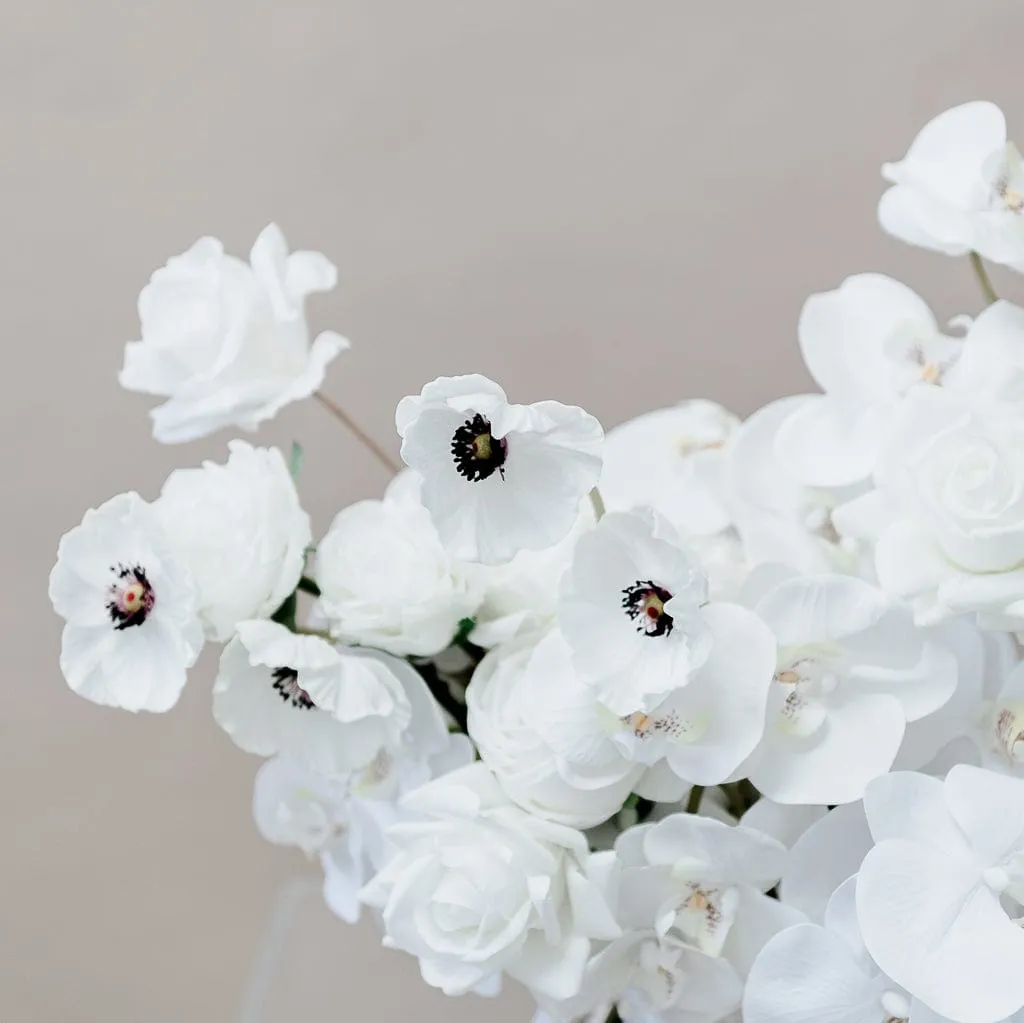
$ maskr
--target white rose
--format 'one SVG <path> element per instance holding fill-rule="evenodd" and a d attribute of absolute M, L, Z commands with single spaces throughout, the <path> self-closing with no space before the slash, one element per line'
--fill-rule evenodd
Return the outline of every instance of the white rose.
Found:
<path fill-rule="evenodd" d="M 399 655 L 433 655 L 449 646 L 461 619 L 472 615 L 478 600 L 465 572 L 444 549 L 428 512 L 414 499 L 389 495 L 383 500 L 363 500 L 340 511 L 318 548 L 315 574 L 321 591 L 320 610 L 326 618 L 332 635 L 345 642 L 368 645 Z"/>
<path fill-rule="evenodd" d="M 470 733 L 484 761 L 493 770 L 506 793 L 525 810 L 544 818 L 578 828 L 593 827 L 617 813 L 644 771 L 644 766 L 629 761 L 613 738 L 609 720 L 617 726 L 618 720 L 600 707 L 591 689 L 578 679 L 572 665 L 571 651 L 559 633 L 551 632 L 535 647 L 519 644 L 507 653 L 494 651 L 482 660 L 466 693 Z"/>
<path fill-rule="evenodd" d="M 309 518 L 300 506 L 296 490 L 279 450 L 256 448 L 238 439 L 229 444 L 230 454 L 227 464 L 204 463 L 203 467 L 172 472 L 153 508 L 178 554 L 189 567 L 200 593 L 200 613 L 209 636 L 222 641 L 230 638 L 238 621 L 269 617 L 293 591 L 302 573 L 306 549 L 312 540 Z"/>
<path fill-rule="evenodd" d="M 250 430 L 277 413 L 285 404 L 309 396 L 321 385 L 326 367 L 349 343 L 333 332 L 322 332 L 310 346 L 303 304 L 308 294 L 334 289 L 336 268 L 319 252 L 300 251 L 290 254 L 280 229 L 272 223 L 260 234 L 250 254 L 250 264 L 226 254 L 220 241 L 206 236 L 155 272 L 139 297 L 142 340 L 127 344 L 120 382 L 127 389 L 169 398 L 151 413 L 155 439 L 167 444 L 200 438 L 228 425 Z"/>
<path fill-rule="evenodd" d="M 1024 418 L 1017 404 L 995 400 L 977 401 L 944 389 L 918 388 L 908 395 L 886 444 L 875 476 L 879 491 L 849 506 L 840 519 L 843 527 L 859 531 L 881 528 L 875 554 L 879 581 L 887 591 L 912 599 L 919 623 L 928 624 L 965 611 L 981 611 L 989 625 L 1019 628 L 1024 620 L 1024 456 Z"/>
<path fill-rule="evenodd" d="M 406 805 L 433 819 L 407 828 L 397 827 L 390 834 L 400 851 L 361 893 L 365 902 L 382 908 L 387 943 L 419 957 L 424 980 L 452 995 L 475 989 L 493 991 L 503 971 L 549 999 L 570 998 L 579 991 L 593 939 L 612 939 L 620 934 L 596 877 L 610 860 L 608 854 L 591 854 L 581 832 L 537 819 L 511 804 L 485 766 L 476 762 L 426 785 L 406 798 Z"/>

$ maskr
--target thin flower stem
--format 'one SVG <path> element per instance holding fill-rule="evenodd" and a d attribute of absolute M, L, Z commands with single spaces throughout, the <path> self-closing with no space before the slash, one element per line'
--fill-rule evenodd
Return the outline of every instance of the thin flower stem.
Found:
<path fill-rule="evenodd" d="M 367 450 L 384 466 L 395 475 L 400 471 L 400 467 L 351 417 L 347 412 L 321 391 L 317 391 L 312 395 L 327 411 L 346 427 Z"/>
<path fill-rule="evenodd" d="M 594 487 L 590 492 L 590 498 L 596 518 L 598 521 L 605 515 L 606 510 L 602 496 L 598 488 Z"/>
<path fill-rule="evenodd" d="M 690 791 L 686 806 L 686 813 L 696 814 L 699 811 L 703 795 L 705 790 L 703 785 L 693 785 Z"/>
<path fill-rule="evenodd" d="M 976 252 L 972 251 L 969 256 L 971 265 L 987 305 L 990 305 L 998 301 L 998 296 L 994 289 L 981 256 Z"/>
<path fill-rule="evenodd" d="M 315 636 L 331 642 L 332 640 L 331 634 L 325 630 L 310 629 L 302 627 L 297 627 L 293 630 L 297 635 Z"/>

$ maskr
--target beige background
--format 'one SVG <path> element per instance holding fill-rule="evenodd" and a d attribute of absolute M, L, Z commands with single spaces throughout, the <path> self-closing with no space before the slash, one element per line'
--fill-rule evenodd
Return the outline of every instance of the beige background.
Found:
<path fill-rule="evenodd" d="M 276 217 L 295 246 L 323 248 L 340 266 L 341 288 L 312 306 L 313 323 L 349 334 L 357 347 L 334 366 L 326 389 L 391 446 L 394 401 L 439 373 L 482 371 L 502 381 L 515 400 L 555 397 L 584 405 L 608 424 L 689 395 L 710 395 L 742 411 L 806 385 L 793 330 L 802 298 L 858 270 L 888 270 L 924 291 L 943 315 L 977 306 L 966 266 L 898 246 L 875 227 L 880 162 L 901 155 L 917 127 L 947 105 L 981 96 L 997 100 L 1023 134 L 1022 0 L 738 0 L 715 3 L 678 0 L 5 0 L 0 7 L 0 335 L 3 345 L 3 674 L 0 686 L 0 1022 L 97 1020 L 118 1023 L 234 1020 L 280 886 L 306 871 L 299 857 L 263 844 L 250 821 L 249 801 L 255 762 L 218 732 L 208 710 L 213 657 L 206 656 L 173 714 L 139 718 L 91 706 L 68 692 L 57 670 L 58 625 L 44 593 L 57 539 L 89 506 L 130 487 L 152 497 L 170 468 L 223 454 L 226 436 L 171 450 L 149 440 L 145 400 L 117 389 L 122 344 L 136 333 L 135 296 L 153 268 L 206 232 L 243 254 L 265 221 Z M 282 1020 L 526 1018 L 526 998 L 511 991 L 495 1006 L 446 998 L 421 986 L 413 962 L 380 950 L 370 926 L 350 930 L 308 901 L 280 956 L 283 981 L 264 1018 Z M 289 408 L 259 439 L 307 445 L 303 494 L 320 530 L 342 503 L 380 491 L 379 468 L 315 405 Z"/>

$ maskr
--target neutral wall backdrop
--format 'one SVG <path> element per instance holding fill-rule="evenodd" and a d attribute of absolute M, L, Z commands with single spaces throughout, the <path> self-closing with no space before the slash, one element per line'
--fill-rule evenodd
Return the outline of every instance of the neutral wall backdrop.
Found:
<path fill-rule="evenodd" d="M 584 405 L 608 424 L 691 395 L 713 396 L 744 414 L 768 399 L 809 386 L 793 336 L 802 299 L 860 270 L 891 272 L 926 293 L 941 315 L 978 308 L 966 265 L 898 246 L 874 222 L 881 161 L 900 156 L 919 126 L 945 106 L 983 96 L 1001 103 L 1022 138 L 1021 0 L 735 0 L 731 3 L 648 0 L 3 0 L 0 6 L 0 330 L 3 347 L 2 680 L 0 684 L 0 1020 L 7 1023 L 235 1021 L 277 897 L 289 880 L 315 874 L 297 855 L 265 845 L 251 823 L 249 801 L 256 763 L 217 730 L 209 711 L 213 658 L 205 655 L 177 709 L 164 716 L 137 717 L 92 706 L 68 692 L 56 666 L 60 627 L 45 594 L 57 539 L 86 509 L 127 488 L 152 498 L 170 469 L 224 454 L 226 435 L 175 449 L 150 440 L 145 399 L 118 390 L 122 343 L 136 336 L 135 296 L 153 269 L 207 232 L 244 255 L 261 226 L 276 218 L 294 246 L 323 249 L 339 266 L 341 287 L 311 306 L 312 324 L 348 334 L 356 347 L 335 364 L 325 388 L 394 451 L 393 404 L 437 374 L 480 371 L 501 380 L 515 400 L 559 399 Z M 278 967 L 264 1020 L 526 1020 L 528 999 L 510 989 L 497 1004 L 447 999 L 421 985 L 414 962 L 380 949 L 372 925 L 346 928 L 312 899 L 298 905 L 296 926 L 266 960 Z M 382 472 L 316 405 L 289 408 L 258 439 L 307 446 L 302 496 L 320 531 L 343 503 L 381 491 Z"/>

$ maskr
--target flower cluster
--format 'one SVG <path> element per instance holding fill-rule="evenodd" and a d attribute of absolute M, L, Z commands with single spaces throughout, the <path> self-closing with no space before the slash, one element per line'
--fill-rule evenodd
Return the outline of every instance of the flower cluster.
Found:
<path fill-rule="evenodd" d="M 343 507 L 319 539 L 298 499 L 299 457 L 231 440 L 226 462 L 173 472 L 154 501 L 123 493 L 90 512 L 61 541 L 49 593 L 65 624 L 60 664 L 70 687 L 91 701 L 135 711 L 169 711 L 205 642 L 223 644 L 211 703 L 215 720 L 240 748 L 267 759 L 256 775 L 253 816 L 262 835 L 321 860 L 327 905 L 349 922 L 369 911 L 390 945 L 418 957 L 424 981 L 451 995 L 496 993 L 505 975 L 528 987 L 544 1021 L 623 1019 L 655 1023 L 714 1023 L 740 1014 L 750 1023 L 991 1023 L 1024 1016 L 1024 671 L 1016 643 L 1024 631 L 1024 308 L 996 299 L 984 260 L 1024 272 L 1024 169 L 997 107 L 974 102 L 937 116 L 884 175 L 892 184 L 878 206 L 883 228 L 909 243 L 968 259 L 982 286 L 984 308 L 941 325 L 919 295 L 882 274 L 858 274 L 807 300 L 796 328 L 802 355 L 821 392 L 776 400 L 742 420 L 710 401 L 689 400 L 604 431 L 593 415 L 553 400 L 513 405 L 500 386 L 479 374 L 439 378 L 396 404 L 402 461 L 380 498 Z M 328 332 L 310 342 L 303 301 L 335 284 L 334 267 L 318 252 L 289 253 L 279 229 L 267 227 L 244 264 L 207 237 L 157 271 L 139 298 L 142 339 L 127 346 L 122 384 L 167 399 L 152 413 L 156 440 L 180 442 L 229 426 L 252 430 L 288 402 L 314 395 L 350 427 L 348 415 L 318 392 L 327 365 L 348 343 Z"/>

